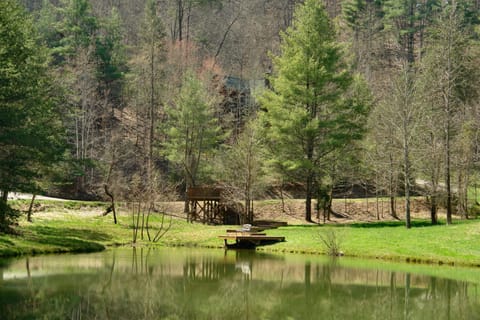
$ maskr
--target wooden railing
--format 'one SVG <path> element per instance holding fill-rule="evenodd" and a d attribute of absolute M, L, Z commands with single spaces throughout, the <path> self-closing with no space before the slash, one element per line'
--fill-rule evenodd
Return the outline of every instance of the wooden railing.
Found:
<path fill-rule="evenodd" d="M 222 188 L 208 187 L 192 187 L 187 190 L 187 200 L 192 201 L 210 201 L 215 200 L 220 201 L 221 199 Z"/>

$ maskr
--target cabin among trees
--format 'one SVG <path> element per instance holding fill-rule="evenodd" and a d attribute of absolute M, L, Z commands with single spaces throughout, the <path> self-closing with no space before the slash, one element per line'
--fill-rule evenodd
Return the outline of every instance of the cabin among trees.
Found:
<path fill-rule="evenodd" d="M 266 79 L 244 79 L 228 75 L 230 76 L 224 76 L 219 92 L 222 98 L 221 107 L 225 115 L 230 115 L 231 117 L 232 130 L 233 136 L 237 136 L 245 125 L 245 121 L 256 111 L 256 103 L 254 97 L 255 91 L 265 88 L 266 84 Z"/>

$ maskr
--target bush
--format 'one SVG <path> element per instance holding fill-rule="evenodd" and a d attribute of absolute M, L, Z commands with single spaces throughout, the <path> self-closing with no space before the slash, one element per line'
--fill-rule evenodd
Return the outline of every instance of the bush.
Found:
<path fill-rule="evenodd" d="M 333 229 L 329 229 L 319 235 L 321 240 L 323 243 L 325 247 L 325 251 L 327 255 L 334 256 L 343 256 L 343 252 L 340 250 L 341 242 L 341 238 L 336 231 L 332 230 Z"/>
<path fill-rule="evenodd" d="M 476 204 L 472 206 L 471 206 L 468 211 L 469 215 L 475 218 L 478 218 L 476 217 L 480 216 L 480 205 Z"/>
<path fill-rule="evenodd" d="M 4 201 L 0 201 L 0 233 L 14 233 L 12 226 L 16 225 L 20 216 L 21 212 L 18 210 L 12 208 Z"/>

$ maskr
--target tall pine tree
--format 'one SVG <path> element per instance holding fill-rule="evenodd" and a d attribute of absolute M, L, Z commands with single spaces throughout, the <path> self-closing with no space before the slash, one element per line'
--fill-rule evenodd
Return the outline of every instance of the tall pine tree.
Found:
<path fill-rule="evenodd" d="M 0 17 L 0 169 L 0 188 L 2 195 L 0 202 L 0 232 L 8 229 L 8 225 L 12 222 L 10 214 L 12 212 L 7 205 L 8 193 L 12 191 L 37 192 L 39 188 L 38 182 L 42 179 L 41 173 L 59 159 L 63 152 L 61 134 L 61 126 L 52 93 L 53 89 L 47 73 L 47 51 L 38 42 L 31 18 L 15 0 L 6 0 L 1 4 Z"/>
<path fill-rule="evenodd" d="M 293 24 L 282 36 L 281 54 L 273 59 L 275 73 L 271 79 L 271 89 L 264 92 L 259 101 L 267 111 L 263 114 L 267 127 L 267 135 L 276 167 L 291 177 L 303 180 L 305 187 L 305 196 L 306 200 L 305 217 L 306 221 L 312 221 L 312 199 L 319 194 L 322 173 L 328 166 L 323 161 L 332 152 L 340 150 L 354 140 L 361 138 L 363 131 L 363 121 L 368 109 L 361 99 L 352 98 L 352 90 L 354 79 L 343 59 L 342 51 L 336 43 L 334 28 L 319 0 L 308 0 L 296 9 Z"/>

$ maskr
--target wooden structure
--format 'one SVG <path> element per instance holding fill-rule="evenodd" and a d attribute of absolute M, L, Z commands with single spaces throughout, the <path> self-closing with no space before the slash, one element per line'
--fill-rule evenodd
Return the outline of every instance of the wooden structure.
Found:
<path fill-rule="evenodd" d="M 215 224 L 223 224 L 226 209 L 222 201 L 222 188 L 206 187 L 192 187 L 187 190 L 187 195 L 188 207 L 189 207 L 187 219 L 189 221 L 200 221 L 204 223 Z"/>
<path fill-rule="evenodd" d="M 227 234 L 219 236 L 219 238 L 223 239 L 226 248 L 231 248 L 252 249 L 257 246 L 271 244 L 285 241 L 285 236 L 268 236 L 264 233 L 259 231 L 263 231 L 249 225 L 244 225 L 242 229 L 236 230 L 227 230 Z M 227 239 L 228 240 L 234 240 L 234 243 L 228 243 Z"/>

